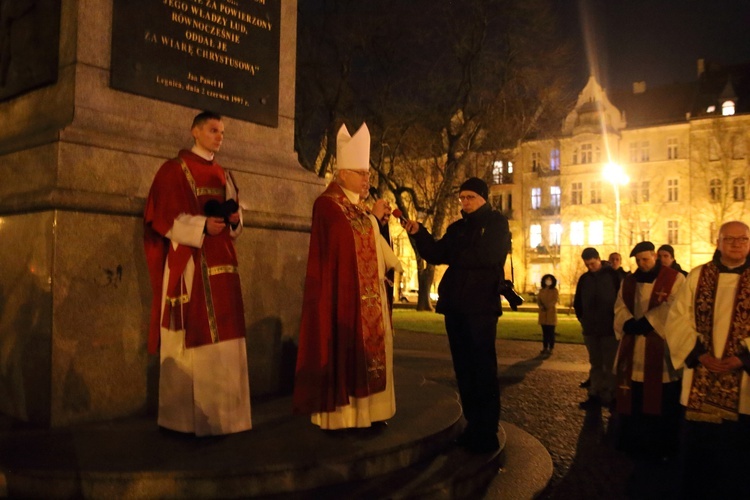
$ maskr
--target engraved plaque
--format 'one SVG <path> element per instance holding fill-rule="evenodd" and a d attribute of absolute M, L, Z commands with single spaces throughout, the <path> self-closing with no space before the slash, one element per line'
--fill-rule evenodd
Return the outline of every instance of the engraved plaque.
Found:
<path fill-rule="evenodd" d="M 229 116 L 273 127 L 278 125 L 280 0 L 113 0 L 111 87 L 120 90 L 191 107 L 210 110 Z"/>
<path fill-rule="evenodd" d="M 61 5 L 59 0 L 0 0 L 0 101 L 4 101 L 18 95 L 57 82 L 58 75 L 60 19 Z"/>

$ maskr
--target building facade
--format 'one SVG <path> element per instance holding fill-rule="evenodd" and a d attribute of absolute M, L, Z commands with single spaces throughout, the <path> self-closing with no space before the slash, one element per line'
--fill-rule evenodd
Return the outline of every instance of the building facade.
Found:
<path fill-rule="evenodd" d="M 749 169 L 747 150 L 750 128 L 750 64 L 729 67 L 709 66 L 699 60 L 697 81 L 647 89 L 645 82 L 634 83 L 632 91 L 607 93 L 592 75 L 554 137 L 527 140 L 491 163 L 491 203 L 509 216 L 514 239 L 513 256 L 517 289 L 534 293 L 544 273 L 556 275 L 563 297 L 570 294 L 584 269 L 579 253 L 588 245 L 597 248 L 604 261 L 612 251 L 622 254 L 624 269 L 635 269 L 635 262 L 627 256 L 638 241 L 649 240 L 657 246 L 667 243 L 674 247 L 676 260 L 687 270 L 711 259 L 720 223 L 734 219 L 747 220 L 749 207 L 746 193 Z"/>

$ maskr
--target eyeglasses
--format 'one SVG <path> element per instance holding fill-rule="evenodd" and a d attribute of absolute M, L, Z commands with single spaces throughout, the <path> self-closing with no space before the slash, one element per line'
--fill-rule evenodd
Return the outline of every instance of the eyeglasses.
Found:
<path fill-rule="evenodd" d="M 745 236 L 739 237 L 727 236 L 723 236 L 721 239 L 726 243 L 731 245 L 732 244 L 736 242 L 736 243 L 744 245 L 750 242 L 750 238 Z"/>
<path fill-rule="evenodd" d="M 477 196 L 475 195 L 462 195 L 464 196 L 459 196 L 459 200 L 460 202 L 467 201 L 471 201 L 477 198 Z"/>

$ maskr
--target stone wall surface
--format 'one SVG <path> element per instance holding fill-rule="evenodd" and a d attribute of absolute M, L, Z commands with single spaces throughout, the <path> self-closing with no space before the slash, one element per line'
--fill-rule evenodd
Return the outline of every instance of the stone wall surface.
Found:
<path fill-rule="evenodd" d="M 145 351 L 151 293 L 143 252 L 141 215 L 152 177 L 163 162 L 191 144 L 189 129 L 193 116 L 201 111 L 111 89 L 109 83 L 112 0 L 62 0 L 58 82 L 0 103 L 7 127 L 0 131 L 0 271 L 0 411 L 18 419 L 51 426 L 109 419 L 155 409 L 159 363 Z M 293 372 L 294 342 L 298 328 L 312 203 L 324 187 L 322 181 L 298 165 L 294 151 L 294 84 L 296 40 L 296 1 L 285 1 L 281 4 L 279 126 L 272 128 L 225 117 L 226 139 L 217 160 L 236 175 L 244 210 L 245 229 L 237 243 L 245 306 L 252 395 L 256 396 L 288 390 Z"/>

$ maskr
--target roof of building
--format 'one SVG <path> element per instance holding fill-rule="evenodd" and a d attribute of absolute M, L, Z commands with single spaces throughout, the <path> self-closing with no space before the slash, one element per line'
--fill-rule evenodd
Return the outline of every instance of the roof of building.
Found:
<path fill-rule="evenodd" d="M 688 83 L 678 83 L 651 88 L 639 93 L 624 91 L 616 91 L 611 94 L 611 100 L 617 108 L 624 112 L 627 128 L 637 128 L 645 126 L 658 125 L 683 122 L 687 121 L 698 86 L 697 81 Z"/>
<path fill-rule="evenodd" d="M 735 104 L 735 114 L 750 113 L 750 63 L 723 66 L 713 63 L 705 63 L 705 70 L 695 81 L 686 83 L 676 83 L 647 88 L 644 82 L 637 82 L 633 87 L 639 91 L 615 91 L 608 93 L 611 101 L 620 111 L 624 112 L 627 128 L 635 128 L 684 122 L 691 118 L 722 114 L 722 102 L 732 100 Z M 715 107 L 709 112 L 710 106 Z"/>

